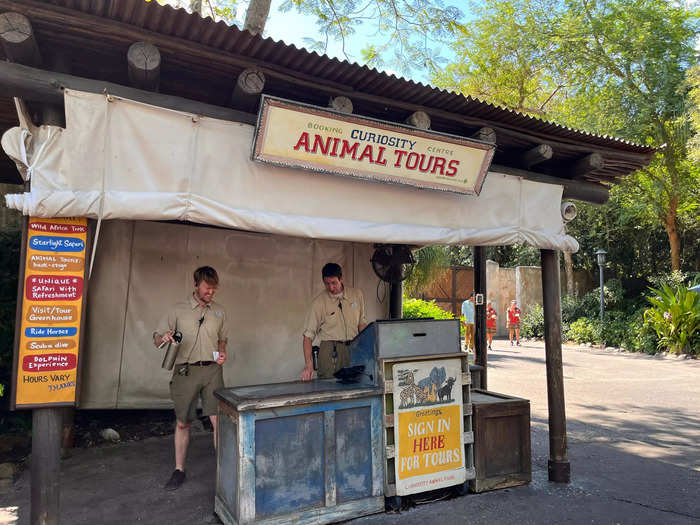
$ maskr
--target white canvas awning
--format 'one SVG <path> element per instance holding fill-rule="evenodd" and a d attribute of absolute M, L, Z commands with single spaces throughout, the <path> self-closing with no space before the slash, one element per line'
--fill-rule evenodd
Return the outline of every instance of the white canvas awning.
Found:
<path fill-rule="evenodd" d="M 504 245 L 524 242 L 540 248 L 576 251 L 579 243 L 565 233 L 560 211 L 562 187 L 490 172 L 478 197 L 366 181 L 308 171 L 267 166 L 250 160 L 254 129 L 251 125 L 218 120 L 160 108 L 112 96 L 65 90 L 66 128 L 43 126 L 38 130 L 12 128 L 2 136 L 2 148 L 17 162 L 22 174 L 31 180 L 31 192 L 6 196 L 7 205 L 27 215 L 42 217 L 84 216 L 98 219 L 177 220 L 231 228 L 307 238 L 422 245 L 437 244 Z"/>

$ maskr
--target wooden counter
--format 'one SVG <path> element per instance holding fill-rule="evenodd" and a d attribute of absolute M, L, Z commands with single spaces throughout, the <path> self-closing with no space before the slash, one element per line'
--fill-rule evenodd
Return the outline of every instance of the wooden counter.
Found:
<path fill-rule="evenodd" d="M 384 511 L 384 462 L 382 446 L 382 408 L 380 391 L 377 387 L 338 383 L 333 379 L 251 386 L 219 390 L 217 472 L 215 512 L 225 524 L 269 523 L 328 523 Z"/>

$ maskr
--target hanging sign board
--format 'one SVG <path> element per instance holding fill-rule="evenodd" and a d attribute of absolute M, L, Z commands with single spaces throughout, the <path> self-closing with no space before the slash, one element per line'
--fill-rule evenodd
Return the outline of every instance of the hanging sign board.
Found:
<path fill-rule="evenodd" d="M 397 495 L 407 495 L 464 483 L 466 479 L 463 432 L 463 418 L 461 368 L 460 359 L 408 362 L 393 365 L 393 399 L 395 419 L 395 474 Z"/>
<path fill-rule="evenodd" d="M 328 173 L 388 183 L 394 183 L 466 194 L 479 194 L 494 153 L 495 145 L 468 139 L 357 116 L 344 114 L 313 106 L 309 106 L 264 96 L 261 105 L 253 148 L 253 160 L 280 166 L 306 169 L 317 172 Z"/>
<path fill-rule="evenodd" d="M 83 298 L 87 233 L 87 220 L 83 218 L 60 218 L 44 219 L 29 217 L 28 224 L 23 296 L 22 301 L 19 346 L 16 352 L 14 400 L 16 408 L 56 405 L 71 405 L 75 403 L 76 393 L 81 315 Z"/>

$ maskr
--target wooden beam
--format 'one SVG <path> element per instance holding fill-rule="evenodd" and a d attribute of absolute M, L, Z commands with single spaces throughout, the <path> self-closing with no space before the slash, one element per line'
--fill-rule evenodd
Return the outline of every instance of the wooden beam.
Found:
<path fill-rule="evenodd" d="M 244 111 L 253 113 L 257 111 L 259 100 L 265 84 L 265 75 L 260 69 L 245 69 L 238 77 L 231 98 L 231 104 L 236 107 Z"/>
<path fill-rule="evenodd" d="M 353 104 L 350 98 L 343 96 L 336 97 L 331 97 L 329 100 L 328 107 L 329 107 L 336 111 L 347 114 L 352 114 L 354 109 Z"/>
<path fill-rule="evenodd" d="M 165 108 L 231 121 L 256 124 L 256 115 L 173 96 L 153 93 L 121 85 L 37 69 L 6 62 L 0 62 L 0 85 L 6 92 L 8 96 L 15 96 L 29 100 L 45 102 L 63 103 L 63 89 L 67 88 L 94 93 L 107 93 Z M 576 181 L 544 175 L 505 166 L 492 164 L 491 171 L 520 176 L 528 180 L 564 186 L 563 197 L 571 199 L 600 204 L 606 202 L 609 197 L 608 188 L 599 184 L 582 181 Z"/>
<path fill-rule="evenodd" d="M 496 164 L 491 164 L 490 171 L 511 175 L 518 176 L 531 181 L 562 186 L 563 190 L 562 198 L 566 199 L 570 199 L 597 204 L 604 204 L 609 198 L 609 188 L 603 185 L 598 183 L 554 177 L 529 171 Z"/>
<path fill-rule="evenodd" d="M 426 112 L 422 111 L 416 111 L 411 114 L 405 121 L 405 123 L 411 126 L 415 127 L 419 129 L 429 130 L 431 126 L 431 121 L 430 117 Z"/>
<path fill-rule="evenodd" d="M 605 166 L 605 161 L 601 154 L 594 152 L 577 161 L 572 167 L 570 171 L 572 178 L 582 177 L 596 170 L 601 169 Z"/>
<path fill-rule="evenodd" d="M 496 133 L 494 129 L 490 127 L 482 127 L 473 134 L 470 137 L 487 143 L 496 144 Z"/>
<path fill-rule="evenodd" d="M 130 46 L 127 52 L 128 75 L 131 85 L 136 88 L 151 91 L 157 91 L 159 86 L 160 76 L 161 56 L 157 47 L 152 44 L 145 42 L 136 42 Z"/>
<path fill-rule="evenodd" d="M 570 464 L 568 459 L 564 389 L 563 378 L 561 320 L 560 281 L 559 260 L 557 252 L 552 250 L 541 250 L 542 285 L 543 295 L 545 349 L 549 422 L 549 443 L 550 457 L 548 463 L 549 480 L 555 482 L 566 483 L 570 482 Z"/>
<path fill-rule="evenodd" d="M 39 66 L 42 62 L 41 55 L 29 19 L 21 13 L 15 12 L 5 12 L 0 15 L 0 41 L 6 57 L 10 61 L 32 66 Z"/>
<path fill-rule="evenodd" d="M 520 158 L 520 163 L 526 170 L 537 164 L 551 159 L 553 155 L 553 148 L 547 144 L 541 144 L 525 152 Z"/>
<path fill-rule="evenodd" d="M 352 98 L 408 111 L 424 110 L 436 118 L 458 123 L 466 127 L 489 126 L 497 133 L 530 142 L 534 140 L 553 140 L 551 134 L 534 131 L 522 132 L 516 124 L 494 122 L 458 114 L 450 111 L 420 106 L 416 104 L 362 92 L 350 86 L 319 78 L 285 67 L 266 63 L 262 60 L 246 57 L 173 36 L 160 34 L 109 18 L 97 16 L 33 0 L 24 0 L 21 4 L 14 0 L 0 0 L 0 8 L 11 9 L 31 16 L 35 23 L 41 22 L 43 30 L 52 31 L 58 39 L 66 39 L 69 33 L 75 42 L 82 38 L 83 43 L 99 35 L 103 40 L 108 38 L 111 45 L 127 45 L 132 42 L 147 39 L 159 47 L 162 53 L 171 53 L 172 61 L 184 64 L 205 61 L 213 65 L 240 68 L 258 68 L 269 78 L 274 78 L 304 88 L 334 96 L 344 95 Z M 628 152 L 602 146 L 598 150 L 619 159 L 628 159 L 636 163 L 651 157 L 655 152 L 643 153 Z M 579 145 L 575 138 L 556 138 L 558 148 L 573 152 L 590 152 L 594 145 Z"/>
<path fill-rule="evenodd" d="M 156 106 L 224 120 L 252 124 L 256 124 L 256 115 L 228 108 L 220 107 L 174 96 L 150 92 L 116 84 L 33 68 L 7 62 L 0 62 L 0 85 L 7 96 L 13 96 L 33 101 L 63 103 L 63 92 L 65 88 L 94 93 L 105 93 Z"/>

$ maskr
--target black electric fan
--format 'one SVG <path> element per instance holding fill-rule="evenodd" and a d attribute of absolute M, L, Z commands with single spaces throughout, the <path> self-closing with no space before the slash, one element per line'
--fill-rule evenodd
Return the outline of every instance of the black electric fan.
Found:
<path fill-rule="evenodd" d="M 409 248 L 404 245 L 378 245 L 375 250 L 371 258 L 372 267 L 376 275 L 382 280 L 389 283 L 395 284 L 403 281 L 409 277 L 412 271 L 415 260 Z"/>

